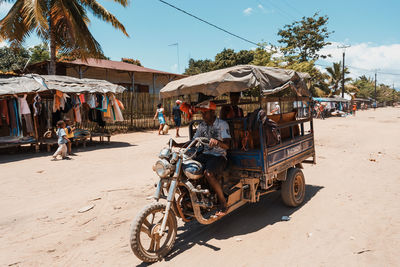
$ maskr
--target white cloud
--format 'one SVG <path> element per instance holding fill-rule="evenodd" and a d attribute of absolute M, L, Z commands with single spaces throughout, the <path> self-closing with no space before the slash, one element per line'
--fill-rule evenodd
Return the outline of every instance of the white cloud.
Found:
<path fill-rule="evenodd" d="M 390 73 L 400 74 L 400 44 L 382 45 L 375 45 L 371 43 L 358 43 L 360 44 L 355 44 L 345 50 L 345 63 L 351 73 L 350 74 L 351 78 L 356 78 L 362 75 L 366 75 L 368 77 L 373 77 L 376 69 L 378 70 L 378 83 L 384 83 L 390 85 L 394 83 L 396 87 L 400 87 L 400 75 L 390 75 Z M 342 55 L 343 49 L 337 48 L 343 44 L 335 42 L 331 45 L 326 47 L 321 51 L 321 54 L 331 54 L 332 57 L 324 60 L 324 64 L 330 64 L 333 62 L 337 62 L 342 61 Z"/>
<path fill-rule="evenodd" d="M 264 10 L 264 7 L 260 4 L 258 4 L 258 8 L 262 10 Z"/>
<path fill-rule="evenodd" d="M 243 12 L 246 16 L 247 14 L 247 16 L 252 14 L 253 10 L 253 8 L 249 7 L 245 9 L 244 8 Z"/>

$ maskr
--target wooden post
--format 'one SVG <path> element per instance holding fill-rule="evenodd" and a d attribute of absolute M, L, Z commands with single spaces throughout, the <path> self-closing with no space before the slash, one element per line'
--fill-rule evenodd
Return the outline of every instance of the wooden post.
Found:
<path fill-rule="evenodd" d="M 36 128 L 38 128 L 37 124 L 38 126 L 38 121 L 37 116 L 34 115 L 33 118 L 34 116 L 34 132 L 36 141 L 35 148 L 35 152 L 38 152 L 39 150 L 39 140 L 38 129 Z"/>
<path fill-rule="evenodd" d="M 133 128 L 133 103 L 134 103 L 133 99 L 135 90 L 134 85 L 135 80 L 134 73 L 135 72 L 131 72 L 130 76 L 131 76 L 132 89 L 132 93 L 131 91 L 129 95 L 130 97 L 130 128 Z"/>

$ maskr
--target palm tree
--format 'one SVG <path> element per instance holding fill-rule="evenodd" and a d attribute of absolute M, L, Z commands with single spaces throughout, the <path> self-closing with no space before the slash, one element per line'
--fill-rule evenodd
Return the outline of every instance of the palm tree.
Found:
<path fill-rule="evenodd" d="M 333 63 L 333 66 L 331 67 L 327 67 L 326 70 L 329 76 L 329 82 L 332 90 L 331 95 L 333 95 L 337 92 L 342 81 L 343 74 L 341 66 L 341 62 L 337 62 L 339 63 Z M 349 74 L 348 68 L 344 68 L 345 74 Z M 345 78 L 345 82 L 351 81 L 351 78 Z"/>
<path fill-rule="evenodd" d="M 100 57 L 103 53 L 100 45 L 95 39 L 90 32 L 88 26 L 91 23 L 87 13 L 90 12 L 96 17 L 104 21 L 111 23 L 113 27 L 120 30 L 127 36 L 129 36 L 124 27 L 115 16 L 109 12 L 95 0 L 0 0 L 0 4 L 7 2 L 15 2 L 5 17 L 0 22 L 0 40 L 8 40 L 12 45 L 23 43 L 26 38 L 35 33 L 41 38 L 49 43 L 50 49 L 50 61 L 49 74 L 56 74 L 56 58 L 57 52 L 61 52 L 66 53 L 73 52 L 84 59 L 91 57 Z M 125 7 L 128 5 L 128 0 L 112 0 Z"/>

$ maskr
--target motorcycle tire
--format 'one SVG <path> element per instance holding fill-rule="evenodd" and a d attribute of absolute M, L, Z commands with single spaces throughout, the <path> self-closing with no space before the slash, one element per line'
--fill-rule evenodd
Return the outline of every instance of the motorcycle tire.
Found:
<path fill-rule="evenodd" d="M 156 213 L 163 213 L 166 207 L 165 204 L 157 203 L 153 203 L 143 208 L 134 220 L 131 226 L 130 243 L 132 251 L 138 258 L 144 262 L 151 263 L 159 261 L 168 254 L 173 247 L 176 239 L 177 231 L 177 223 L 176 216 L 173 210 L 170 208 L 166 228 L 166 239 L 164 244 L 161 247 L 158 240 L 158 250 L 157 248 L 157 244 L 152 242 L 157 242 L 157 227 L 160 227 L 162 220 L 154 224 L 153 220 L 151 224 L 147 219 L 152 213 L 154 218 Z M 144 245 L 141 238 L 141 233 L 147 234 L 150 239 L 150 244 L 149 249 L 144 248 Z"/>

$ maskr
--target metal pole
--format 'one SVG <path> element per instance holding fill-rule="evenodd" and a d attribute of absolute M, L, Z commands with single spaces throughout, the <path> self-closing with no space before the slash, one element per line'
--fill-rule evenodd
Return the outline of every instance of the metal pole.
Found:
<path fill-rule="evenodd" d="M 176 46 L 177 48 L 177 57 L 178 63 L 177 61 L 178 65 L 177 63 L 178 67 L 178 73 L 180 73 L 180 64 L 179 60 L 180 62 L 179 57 L 179 43 L 173 43 L 175 44 L 171 44 L 167 46 Z"/>
<path fill-rule="evenodd" d="M 338 46 L 338 48 L 342 48 L 343 50 L 343 54 L 342 75 L 342 98 L 344 98 L 345 86 L 345 49 L 350 47 L 350 45 L 344 45 L 342 46 Z"/>
<path fill-rule="evenodd" d="M 342 74 L 342 98 L 344 98 L 345 86 L 345 51 L 343 51 L 343 59 Z"/>
<path fill-rule="evenodd" d="M 375 71 L 375 87 L 374 85 L 375 89 L 375 105 L 377 105 L 377 71 Z"/>

